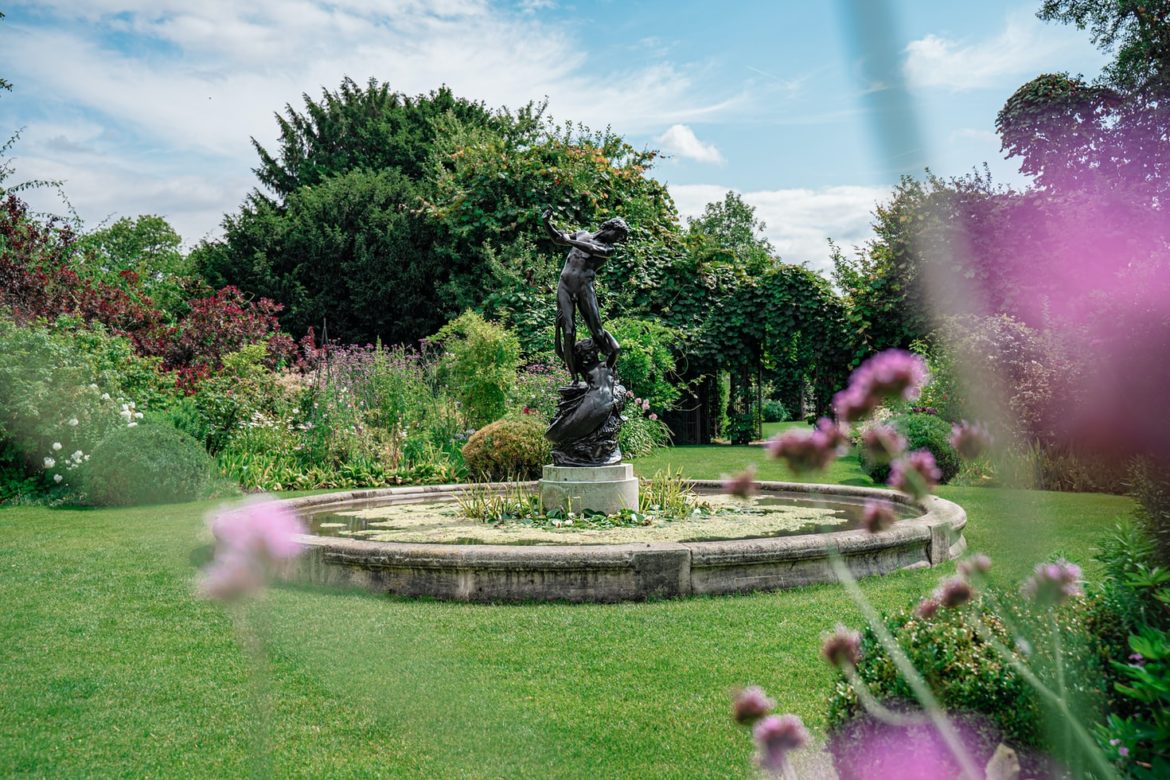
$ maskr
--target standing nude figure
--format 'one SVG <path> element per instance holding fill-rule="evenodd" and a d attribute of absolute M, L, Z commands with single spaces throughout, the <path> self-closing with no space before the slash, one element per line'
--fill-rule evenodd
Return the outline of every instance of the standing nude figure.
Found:
<path fill-rule="evenodd" d="M 580 313 L 598 350 L 606 356 L 606 366 L 611 369 L 615 365 L 620 345 L 602 326 L 594 285 L 595 273 L 614 252 L 614 245 L 628 238 L 629 228 L 621 217 L 606 220 L 595 234 L 585 231 L 570 233 L 559 231 L 551 222 L 552 210 L 547 208 L 542 215 L 543 222 L 554 243 L 570 247 L 560 278 L 557 294 L 558 311 L 555 335 L 556 354 L 564 360 L 574 383 L 583 378 L 584 373 L 576 364 L 574 349 L 576 342 L 575 312 Z"/>

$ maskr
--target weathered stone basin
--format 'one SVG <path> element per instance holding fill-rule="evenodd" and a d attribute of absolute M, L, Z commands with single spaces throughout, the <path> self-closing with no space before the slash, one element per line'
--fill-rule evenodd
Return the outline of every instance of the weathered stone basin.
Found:
<path fill-rule="evenodd" d="M 685 541 L 646 540 L 614 544 L 580 542 L 588 536 L 570 533 L 553 536 L 557 543 L 536 543 L 520 538 L 513 544 L 381 541 L 314 534 L 300 537 L 309 550 L 285 569 L 285 577 L 314 583 L 361 587 L 376 592 L 481 602 L 561 600 L 579 602 L 610 602 L 707 594 L 743 593 L 835 581 L 830 558 L 837 553 L 856 576 L 883 574 L 905 568 L 937 566 L 963 553 L 966 514 L 957 504 L 932 496 L 918 503 L 907 496 L 884 489 L 762 481 L 760 497 L 784 496 L 817 507 L 858 505 L 867 500 L 889 501 L 904 518 L 887 531 L 871 534 L 837 521 L 845 530 L 823 530 L 833 525 L 819 525 L 820 532 L 706 540 L 695 536 Z M 373 507 L 452 501 L 467 485 L 445 485 L 336 493 L 288 500 L 306 515 L 352 511 Z M 719 482 L 694 481 L 696 491 L 719 491 Z"/>

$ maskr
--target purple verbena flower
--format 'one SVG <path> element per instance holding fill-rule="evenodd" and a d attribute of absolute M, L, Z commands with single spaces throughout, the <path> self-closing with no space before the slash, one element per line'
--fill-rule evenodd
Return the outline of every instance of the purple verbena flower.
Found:
<path fill-rule="evenodd" d="M 848 422 L 855 422 L 864 418 L 875 409 L 880 402 L 879 398 L 866 392 L 861 388 L 850 386 L 834 395 L 832 403 L 833 409 L 838 419 Z"/>
<path fill-rule="evenodd" d="M 886 399 L 899 397 L 908 400 L 916 399 L 927 378 L 926 365 L 922 358 L 906 351 L 893 349 L 881 352 L 868 359 L 851 375 L 848 387 L 834 397 L 833 406 L 839 418 L 851 422 L 862 418 Z"/>
<path fill-rule="evenodd" d="M 880 425 L 873 425 L 862 432 L 862 446 L 869 460 L 875 463 L 882 464 L 888 463 L 903 453 L 907 446 L 907 441 L 897 430 L 890 426 Z"/>
<path fill-rule="evenodd" d="M 992 443 L 992 437 L 984 425 L 977 423 L 969 423 L 963 420 L 953 426 L 949 441 L 958 454 L 965 459 L 972 460 L 977 458 L 989 449 Z"/>
<path fill-rule="evenodd" d="M 969 578 L 976 574 L 981 575 L 985 574 L 990 571 L 992 564 L 991 559 L 986 555 L 982 553 L 977 553 L 961 561 L 956 565 L 961 576 Z"/>
<path fill-rule="evenodd" d="M 765 447 L 770 456 L 784 459 L 791 470 L 799 474 L 826 469 L 838 457 L 847 451 L 848 443 L 848 435 L 842 426 L 822 416 L 811 431 L 794 429 L 787 430 L 772 438 Z"/>
<path fill-rule="evenodd" d="M 956 608 L 969 602 L 974 597 L 974 590 L 969 582 L 961 577 L 952 577 L 942 581 L 933 596 L 938 602 L 940 606 L 947 608 Z"/>
<path fill-rule="evenodd" d="M 892 505 L 886 501 L 869 500 L 865 503 L 861 520 L 861 527 L 872 534 L 888 529 L 898 520 L 897 515 Z"/>
<path fill-rule="evenodd" d="M 803 747 L 808 743 L 809 735 L 800 718 L 794 715 L 779 716 L 771 715 L 759 721 L 754 728 L 753 734 L 757 747 L 757 763 L 764 770 L 778 773 L 784 771 L 787 765 L 787 755 L 790 751 Z"/>
<path fill-rule="evenodd" d="M 878 353 L 862 364 L 851 379 L 851 383 L 856 379 L 866 384 L 871 392 L 885 398 L 901 397 L 906 400 L 913 400 L 918 397 L 921 387 L 925 384 L 928 374 L 925 362 L 920 356 L 901 350 L 891 349 Z"/>
<path fill-rule="evenodd" d="M 1080 584 L 1082 573 L 1080 566 L 1061 559 L 1054 562 L 1037 564 L 1031 576 L 1024 582 L 1022 589 L 1023 593 L 1041 604 L 1050 605 L 1058 605 L 1070 598 L 1084 595 Z"/>
<path fill-rule="evenodd" d="M 265 555 L 273 559 L 289 559 L 299 554 L 302 548 L 296 537 L 307 532 L 305 525 L 284 502 L 260 497 L 218 512 L 211 521 L 211 530 L 218 543 L 226 548 L 261 555 Z"/>
<path fill-rule="evenodd" d="M 295 538 L 307 530 L 302 522 L 285 503 L 269 499 L 254 499 L 219 512 L 211 520 L 211 530 L 217 542 L 215 556 L 209 567 L 205 569 L 199 585 L 200 592 L 207 597 L 222 600 L 229 600 L 253 594 L 263 587 L 268 565 L 272 561 L 291 559 L 301 553 L 303 548 Z"/>
<path fill-rule="evenodd" d="M 723 478 L 722 483 L 723 492 L 742 499 L 748 499 L 756 492 L 757 488 L 755 477 L 756 470 L 754 464 L 749 464 L 744 470 L 733 476 Z"/>
<path fill-rule="evenodd" d="M 732 717 L 738 724 L 749 725 L 768 715 L 776 705 L 775 701 L 767 696 L 763 689 L 756 686 L 752 686 L 738 692 L 733 699 L 732 710 Z"/>
<path fill-rule="evenodd" d="M 833 632 L 824 637 L 821 653 L 824 658 L 832 665 L 840 668 L 846 665 L 856 666 L 861 659 L 861 636 L 859 632 L 850 630 L 842 624 L 838 624 Z"/>
<path fill-rule="evenodd" d="M 923 449 L 914 451 L 893 461 L 887 485 L 921 499 L 931 493 L 942 476 L 932 453 L 928 450 Z"/>

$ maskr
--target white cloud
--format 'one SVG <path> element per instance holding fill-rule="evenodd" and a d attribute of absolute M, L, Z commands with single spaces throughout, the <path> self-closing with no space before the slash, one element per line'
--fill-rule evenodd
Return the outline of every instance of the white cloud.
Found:
<path fill-rule="evenodd" d="M 550 114 L 599 127 L 614 126 L 631 135 L 656 131 L 666 124 L 716 118 L 747 106 L 748 93 L 729 89 L 720 93 L 701 87 L 702 70 L 665 61 L 615 72 L 592 61 L 578 31 L 545 23 L 532 14 L 502 9 L 484 0 L 257 0 L 244 4 L 226 0 L 36 0 L 36 24 L 5 20 L 5 76 L 36 97 L 35 111 L 44 115 L 73 117 L 79 128 L 54 131 L 55 137 L 94 140 L 93 125 L 99 128 L 100 143 L 89 143 L 87 155 L 53 152 L 47 128 L 30 129 L 20 147 L 19 177 L 28 178 L 67 174 L 67 191 L 83 218 L 100 220 L 110 213 L 128 215 L 141 208 L 189 223 L 181 231 L 188 240 L 215 229 L 222 216 L 240 204 L 238 181 L 249 180 L 256 160 L 250 137 L 271 148 L 278 131 L 272 115 L 288 103 L 300 108 L 304 92 L 317 99 L 323 86 L 335 90 L 346 74 L 362 84 L 371 75 L 410 95 L 447 85 L 461 96 L 512 108 L 548 96 Z M 166 212 L 139 196 L 157 185 L 178 211 Z M 203 200 L 214 191 L 225 199 L 211 210 Z M 191 202 L 180 203 L 182 191 L 191 192 Z M 206 224 L 197 215 L 217 212 Z M 169 187 L 170 180 L 186 182 L 183 187 Z"/>
<path fill-rule="evenodd" d="M 1071 28 L 1042 23 L 1029 10 L 1008 14 L 1003 30 L 996 37 L 973 42 L 932 34 L 911 42 L 906 48 L 905 73 L 910 86 L 921 88 L 939 87 L 957 91 L 1011 85 L 1022 78 L 1029 78 L 1042 72 L 1083 67 L 1087 64 L 1099 62 L 1099 56 L 1095 57 L 1084 33 Z"/>
<path fill-rule="evenodd" d="M 872 238 L 872 213 L 876 204 L 889 198 L 893 189 L 886 187 L 852 186 L 831 186 L 815 189 L 799 188 L 745 192 L 740 194 L 744 201 L 755 208 L 757 217 L 766 223 L 765 235 L 784 261 L 798 263 L 807 262 L 811 268 L 823 271 L 832 268 L 827 240 L 831 238 L 847 252 Z M 694 185 L 667 185 L 683 219 L 700 215 L 706 204 L 723 199 L 729 188 L 717 185 L 698 184 Z"/>
<path fill-rule="evenodd" d="M 709 163 L 724 163 L 724 158 L 716 146 L 702 142 L 695 134 L 691 128 L 683 124 L 674 124 L 668 130 L 656 139 L 664 152 L 700 162 Z"/>
<path fill-rule="evenodd" d="M 75 145 L 67 146 L 51 136 L 48 144 L 35 140 L 34 125 L 18 144 L 14 180 L 43 179 L 60 181 L 69 203 L 85 220 L 86 227 L 93 228 L 125 216 L 156 214 L 164 216 L 185 240 L 188 248 L 205 236 L 217 234 L 224 213 L 235 210 L 255 183 L 250 171 L 226 167 L 222 170 L 155 168 L 149 162 L 141 163 L 130 157 L 102 154 L 91 146 Z M 34 210 L 60 214 L 66 209 L 53 189 L 42 188 L 23 191 L 21 195 Z M 33 143 L 24 142 L 33 135 Z"/>

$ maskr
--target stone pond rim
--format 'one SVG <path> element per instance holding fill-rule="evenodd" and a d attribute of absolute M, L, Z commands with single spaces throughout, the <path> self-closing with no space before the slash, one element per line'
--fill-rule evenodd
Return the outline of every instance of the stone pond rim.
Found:
<path fill-rule="evenodd" d="M 365 589 L 375 592 L 473 602 L 526 602 L 535 601 L 614 602 L 702 595 L 746 593 L 837 581 L 830 564 L 830 551 L 836 549 L 855 576 L 861 577 L 906 569 L 938 566 L 963 554 L 966 513 L 959 505 L 931 495 L 919 502 L 906 495 L 878 488 L 761 481 L 761 493 L 803 493 L 855 499 L 875 498 L 922 509 L 923 515 L 901 521 L 878 535 L 858 529 L 802 535 L 717 541 L 632 543 L 604 545 L 507 545 L 385 542 L 305 535 L 298 538 L 307 548 L 304 555 L 286 564 L 280 575 L 287 580 Z M 298 510 L 317 511 L 375 500 L 381 504 L 414 503 L 451 498 L 467 488 L 466 484 L 352 491 L 288 499 L 287 503 Z M 719 481 L 694 480 L 699 490 L 719 490 Z"/>

